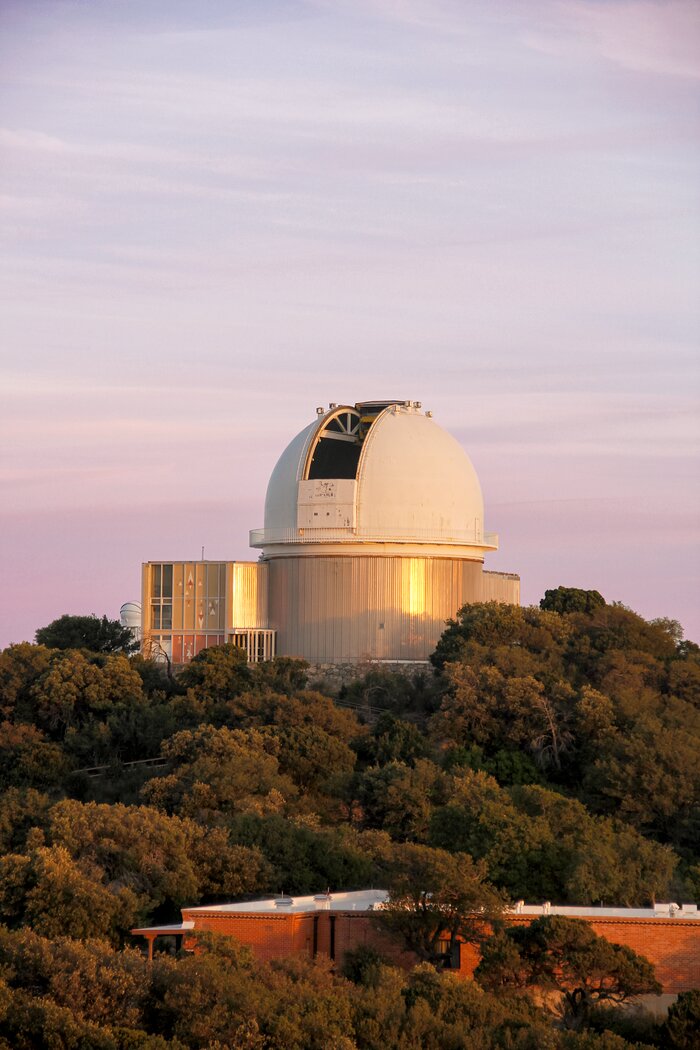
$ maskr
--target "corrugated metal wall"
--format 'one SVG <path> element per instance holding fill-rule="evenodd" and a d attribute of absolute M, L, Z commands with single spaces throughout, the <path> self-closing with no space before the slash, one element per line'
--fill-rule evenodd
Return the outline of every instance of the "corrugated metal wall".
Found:
<path fill-rule="evenodd" d="M 227 576 L 226 583 L 227 604 L 226 630 L 232 630 L 239 628 L 268 628 L 268 564 L 263 562 L 227 562 L 226 567 Z"/>
<path fill-rule="evenodd" d="M 482 602 L 495 601 L 508 604 L 520 605 L 520 577 L 513 574 L 484 571 L 482 583 Z"/>
<path fill-rule="evenodd" d="M 463 604 L 482 600 L 482 563 L 459 559 L 362 556 L 272 558 L 269 562 L 269 604 L 270 626 L 278 630 L 278 654 L 301 656 L 316 663 L 337 663 L 377 659 L 400 660 L 425 660 L 433 650 L 448 618 Z"/>

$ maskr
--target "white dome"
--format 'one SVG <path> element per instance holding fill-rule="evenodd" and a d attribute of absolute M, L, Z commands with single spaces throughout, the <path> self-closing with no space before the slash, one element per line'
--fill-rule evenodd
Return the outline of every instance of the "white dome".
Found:
<path fill-rule="evenodd" d="M 409 536 L 418 540 L 439 537 L 446 540 L 470 535 L 475 540 L 481 538 L 484 514 L 482 491 L 476 472 L 467 454 L 456 440 L 429 417 L 417 411 L 400 408 L 383 411 L 369 432 L 361 454 L 358 475 L 358 530 L 370 534 Z"/>
<path fill-rule="evenodd" d="M 265 528 L 251 533 L 251 545 L 263 547 L 280 544 L 377 543 L 443 544 L 485 549 L 496 547 L 495 537 L 485 537 L 483 499 L 477 474 L 462 446 L 413 402 L 383 402 L 333 408 L 299 433 L 284 451 L 270 477 L 265 504 Z"/>
<path fill-rule="evenodd" d="M 141 627 L 142 613 L 142 607 L 140 602 L 136 601 L 130 601 L 123 604 L 120 609 L 120 622 L 123 627 L 133 629 Z"/>
<path fill-rule="evenodd" d="M 279 530 L 296 529 L 297 517 L 298 483 L 303 473 L 308 447 L 322 423 L 322 418 L 306 427 L 293 439 L 282 454 L 274 468 L 267 487 L 264 512 L 265 530 Z"/>

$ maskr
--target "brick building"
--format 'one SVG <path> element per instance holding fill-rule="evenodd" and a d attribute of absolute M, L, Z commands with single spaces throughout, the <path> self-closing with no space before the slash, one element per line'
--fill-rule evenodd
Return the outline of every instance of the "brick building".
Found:
<path fill-rule="evenodd" d="M 365 890 L 294 898 L 286 897 L 238 903 L 230 903 L 182 909 L 182 923 L 132 930 L 133 934 L 146 938 L 151 958 L 156 939 L 162 937 L 174 938 L 187 950 L 194 950 L 197 932 L 206 930 L 230 935 L 251 948 L 256 958 L 262 961 L 288 956 L 325 956 L 341 966 L 346 952 L 361 945 L 373 946 L 397 966 L 409 968 L 418 960 L 376 927 L 371 913 L 381 908 L 387 897 L 385 890 Z M 527 905 L 519 901 L 506 917 L 508 922 L 524 925 L 543 915 L 562 915 L 587 921 L 597 934 L 616 944 L 628 946 L 652 962 L 666 997 L 700 987 L 700 915 L 696 905 L 661 904 L 649 909 L 610 908 L 542 905 Z M 464 978 L 471 977 L 478 962 L 478 952 L 472 944 L 462 943 L 447 966 Z"/>

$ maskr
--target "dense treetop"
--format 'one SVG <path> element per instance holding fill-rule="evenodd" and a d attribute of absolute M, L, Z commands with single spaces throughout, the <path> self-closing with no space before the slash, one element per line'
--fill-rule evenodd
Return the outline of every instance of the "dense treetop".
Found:
<path fill-rule="evenodd" d="M 474 937 L 473 908 L 496 915 L 507 899 L 605 905 L 645 905 L 656 899 L 697 900 L 700 890 L 700 651 L 671 620 L 648 621 L 592 592 L 557 587 L 535 609 L 488 604 L 466 606 L 446 627 L 428 671 L 411 679 L 376 668 L 334 698 L 306 687 L 306 664 L 287 658 L 249 667 L 242 652 L 231 645 L 206 650 L 179 672 L 121 649 L 116 635 L 100 644 L 70 621 L 98 619 L 64 617 L 37 633 L 37 645 L 22 643 L 0 653 L 0 972 L 0 1029 L 10 1046 L 181 1047 L 563 1047 L 617 1050 L 629 1045 L 622 1022 L 600 1010 L 588 985 L 559 989 L 585 1005 L 586 1034 L 565 1033 L 521 996 L 530 979 L 515 957 L 525 949 L 517 939 L 494 938 L 478 984 L 463 984 L 442 973 L 444 936 Z M 408 976 L 367 955 L 350 960 L 347 979 L 311 962 L 259 965 L 229 941 L 196 958 L 159 957 L 147 971 L 128 933 L 135 924 L 176 921 L 181 906 L 271 893 L 363 888 L 372 884 L 391 889 L 387 923 L 424 963 Z M 643 967 L 561 933 L 570 950 L 626 978 L 654 982 Z M 681 1040 L 696 1007 L 689 998 L 672 1019 Z M 661 1045 L 670 1032 L 649 1026 L 643 1045 Z M 517 984 L 495 966 L 500 958 L 520 974 Z M 557 931 L 538 964 L 546 974 Z M 91 780 L 85 769 L 105 766 L 103 775 Z"/>
<path fill-rule="evenodd" d="M 94 615 L 86 616 L 64 615 L 36 631 L 36 642 L 49 648 L 66 649 L 87 649 L 94 652 L 105 653 L 121 652 L 126 653 L 135 652 L 138 646 L 131 631 L 116 620 L 111 620 L 104 616 L 100 618 Z"/>

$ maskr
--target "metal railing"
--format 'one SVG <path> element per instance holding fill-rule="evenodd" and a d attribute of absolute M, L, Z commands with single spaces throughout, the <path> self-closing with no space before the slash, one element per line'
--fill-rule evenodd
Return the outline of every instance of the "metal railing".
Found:
<path fill-rule="evenodd" d="M 123 762 L 117 761 L 111 763 L 71 770 L 71 774 L 85 774 L 90 779 L 94 779 L 102 777 L 111 771 L 131 770 L 140 767 L 157 767 L 164 766 L 169 760 L 163 756 L 156 756 L 151 758 Z"/>
<path fill-rule="evenodd" d="M 279 543 L 286 544 L 337 543 L 357 542 L 368 543 L 433 543 L 496 549 L 498 545 L 498 535 L 494 533 L 477 533 L 476 530 L 452 532 L 446 532 L 435 530 L 410 530 L 404 533 L 390 532 L 369 532 L 355 528 L 287 528 L 285 529 L 255 529 L 250 531 L 250 546 L 255 547 Z"/>

